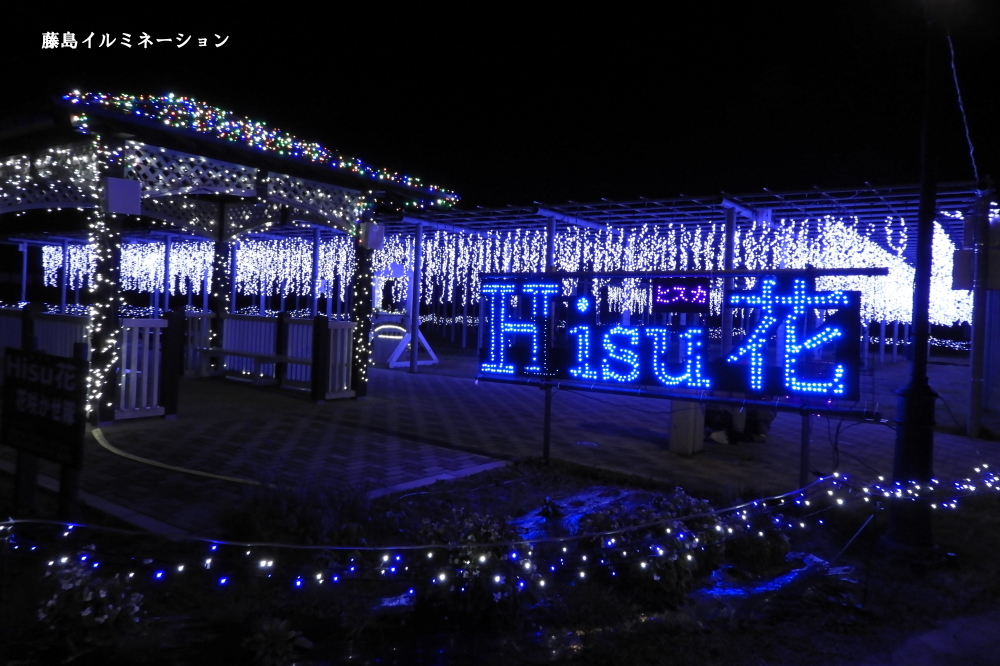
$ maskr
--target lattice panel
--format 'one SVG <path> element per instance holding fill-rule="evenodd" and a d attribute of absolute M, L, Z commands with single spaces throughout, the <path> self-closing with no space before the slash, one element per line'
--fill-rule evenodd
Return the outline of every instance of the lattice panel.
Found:
<path fill-rule="evenodd" d="M 98 175 L 95 151 L 91 145 L 66 148 L 51 148 L 33 158 L 28 155 L 13 156 L 0 163 L 0 212 L 11 212 L 40 208 L 95 207 L 98 201 L 95 192 Z"/>
<path fill-rule="evenodd" d="M 241 196 L 254 196 L 256 170 L 253 168 L 145 145 L 139 143 L 129 142 L 121 153 L 127 165 L 126 178 L 138 179 L 142 184 L 144 198 L 166 194 L 196 194 L 225 193 Z"/>
<path fill-rule="evenodd" d="M 243 203 L 227 204 L 225 208 L 225 219 L 226 225 L 225 234 L 227 238 L 236 236 L 243 232 L 253 230 L 265 225 L 269 221 L 276 225 L 280 222 L 281 212 L 281 203 L 259 203 L 247 202 Z"/>
<path fill-rule="evenodd" d="M 270 173 L 268 185 L 268 200 L 279 201 L 304 210 L 318 213 L 328 220 L 345 227 L 353 223 L 360 217 L 361 211 L 362 196 L 360 192 L 281 174 Z"/>
<path fill-rule="evenodd" d="M 204 236 L 215 239 L 220 203 L 201 201 L 179 197 L 151 197 L 142 200 L 142 213 L 147 216 L 168 222 L 185 232 Z"/>

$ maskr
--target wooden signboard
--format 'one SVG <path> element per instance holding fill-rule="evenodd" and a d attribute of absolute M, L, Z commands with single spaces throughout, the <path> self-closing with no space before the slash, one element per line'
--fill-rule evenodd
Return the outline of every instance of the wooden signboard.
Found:
<path fill-rule="evenodd" d="M 82 466 L 86 415 L 85 411 L 87 364 L 81 360 L 7 348 L 5 352 L 2 400 L 2 414 L 0 418 L 0 443 L 41 458 L 79 470 Z"/>

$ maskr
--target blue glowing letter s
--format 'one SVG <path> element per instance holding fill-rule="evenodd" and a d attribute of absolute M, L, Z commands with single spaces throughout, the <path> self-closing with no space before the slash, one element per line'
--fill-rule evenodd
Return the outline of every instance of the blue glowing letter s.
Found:
<path fill-rule="evenodd" d="M 616 346 L 613 337 L 625 337 L 631 347 L 637 347 L 639 343 L 639 329 L 634 327 L 615 326 L 606 332 L 603 339 L 603 346 L 607 353 L 607 357 L 602 360 L 602 380 L 607 381 L 613 381 L 625 383 L 629 383 L 637 381 L 640 375 L 640 361 L 638 352 L 633 349 Z M 613 359 L 631 368 L 627 374 L 618 373 L 610 366 Z"/>

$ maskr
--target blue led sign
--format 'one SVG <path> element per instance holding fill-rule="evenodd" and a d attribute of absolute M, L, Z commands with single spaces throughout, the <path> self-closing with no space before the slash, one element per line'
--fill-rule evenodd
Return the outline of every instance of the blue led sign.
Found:
<path fill-rule="evenodd" d="M 482 289 L 490 317 L 481 355 L 481 374 L 493 377 L 577 380 L 592 383 L 735 391 L 759 395 L 792 395 L 846 399 L 857 398 L 860 359 L 859 293 L 846 291 L 817 292 L 806 277 L 780 281 L 771 276 L 758 280 L 757 289 L 726 294 L 729 305 L 755 312 L 749 331 L 730 349 L 709 349 L 707 324 L 676 326 L 655 323 L 656 314 L 649 325 L 628 324 L 604 311 L 604 319 L 590 294 L 561 297 L 561 284 L 547 276 L 484 277 Z M 698 278 L 699 283 L 675 283 L 663 292 L 665 298 L 701 299 L 708 303 L 708 279 Z M 821 323 L 818 312 L 828 315 Z"/>

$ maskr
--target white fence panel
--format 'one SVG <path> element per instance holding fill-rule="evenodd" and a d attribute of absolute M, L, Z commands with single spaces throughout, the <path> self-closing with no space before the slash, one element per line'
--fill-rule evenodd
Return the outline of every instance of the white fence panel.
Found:
<path fill-rule="evenodd" d="M 222 349 L 267 354 L 273 354 L 275 350 L 277 318 L 269 317 L 233 315 L 225 317 Z M 255 362 L 251 358 L 232 356 L 225 356 L 224 365 L 228 370 L 252 375 Z M 260 377 L 274 377 L 274 364 L 259 364 Z"/>
<path fill-rule="evenodd" d="M 89 317 L 55 314 L 40 314 L 36 315 L 34 327 L 35 334 L 38 339 L 38 349 L 48 354 L 65 357 L 72 357 L 74 344 L 78 342 L 89 343 L 87 331 Z"/>
<path fill-rule="evenodd" d="M 115 419 L 121 419 L 163 415 L 165 411 L 159 403 L 159 386 L 161 359 L 161 349 L 160 338 L 162 331 L 169 323 L 165 319 L 122 319 L 121 324 L 119 348 L 120 364 L 118 405 L 115 412 Z"/>
<path fill-rule="evenodd" d="M 211 319 L 215 317 L 214 313 L 187 312 L 186 317 L 186 338 L 184 364 L 185 373 L 197 373 L 203 375 L 207 374 L 209 360 L 207 354 L 197 351 L 199 349 L 211 347 Z"/>
<path fill-rule="evenodd" d="M 340 397 L 353 397 L 354 391 L 351 382 L 351 374 L 353 347 L 353 333 L 355 326 L 355 322 L 335 321 L 329 321 L 329 331 L 331 347 L 330 372 L 330 380 L 327 392 L 327 398 Z"/>
<path fill-rule="evenodd" d="M 287 356 L 295 358 L 312 358 L 313 348 L 313 333 L 314 321 L 310 319 L 293 319 L 289 321 L 288 338 L 288 347 Z M 289 381 L 309 383 L 311 379 L 311 366 L 300 364 L 288 364 L 285 378 Z"/>

